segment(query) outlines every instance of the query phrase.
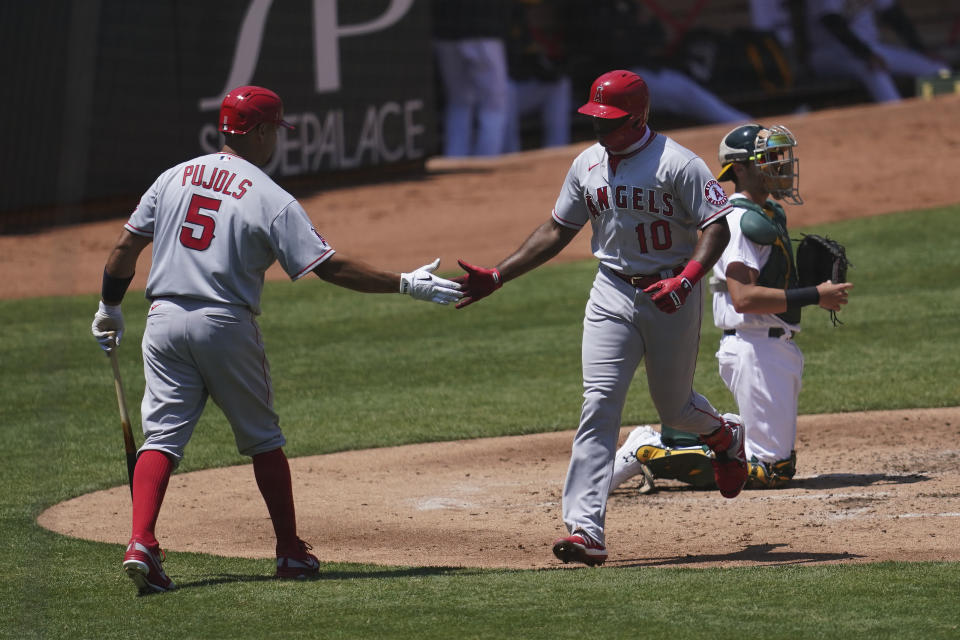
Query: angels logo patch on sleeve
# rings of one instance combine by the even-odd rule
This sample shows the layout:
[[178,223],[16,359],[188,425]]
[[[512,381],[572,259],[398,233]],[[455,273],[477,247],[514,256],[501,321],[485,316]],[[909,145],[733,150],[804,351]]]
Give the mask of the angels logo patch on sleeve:
[[728,198],[722,187],[717,180],[711,180],[704,186],[704,194],[707,201],[716,206],[721,206],[727,204]]

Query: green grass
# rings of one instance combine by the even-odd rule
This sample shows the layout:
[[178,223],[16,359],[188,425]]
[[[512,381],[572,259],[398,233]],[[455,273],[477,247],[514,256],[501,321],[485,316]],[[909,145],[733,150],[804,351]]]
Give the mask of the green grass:
[[[730,638],[757,635],[790,638],[955,638],[960,636],[960,569],[952,563],[803,566],[697,570],[616,568],[592,570],[493,571],[327,564],[320,580],[295,584],[272,581],[270,562],[177,552],[174,579],[184,587],[176,593],[139,599],[118,568],[121,547],[67,538],[39,528],[34,520],[45,507],[78,495],[127,482],[110,366],[89,334],[96,296],[0,301],[0,575],[0,638],[182,637],[186,638],[557,637]],[[596,263],[547,265],[467,310],[453,311],[395,296],[364,296],[313,281],[267,284],[262,321],[289,455],[299,456],[374,446],[573,429],[580,409],[580,322]],[[807,309],[798,339],[807,361],[800,406],[803,413],[960,405],[958,363],[960,288],[954,276],[960,241],[950,232],[960,207],[871,218],[804,229],[833,236],[847,243],[855,286],[841,327],[833,328],[824,310]],[[198,427],[179,472],[249,462],[236,453],[229,426],[212,404]],[[143,381],[139,350],[147,302],[134,291],[123,304],[129,330],[120,354],[132,419],[137,425]],[[696,386],[722,410],[734,409],[717,373],[714,352],[718,336],[706,312]],[[624,423],[656,422],[641,371],[626,406]]]

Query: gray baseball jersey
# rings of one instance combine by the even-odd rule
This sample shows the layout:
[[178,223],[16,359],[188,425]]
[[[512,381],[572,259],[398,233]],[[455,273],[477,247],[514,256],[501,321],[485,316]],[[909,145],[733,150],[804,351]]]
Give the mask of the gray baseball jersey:
[[691,255],[698,239],[698,230],[725,214],[726,195],[702,159],[670,138],[649,131],[634,150],[613,161],[600,144],[593,145],[580,154],[571,166],[553,212],[553,217],[560,225],[580,229],[589,221],[593,230],[592,251],[603,265],[626,274],[652,274],[685,262]]
[[274,408],[269,367],[257,321],[265,270],[276,260],[293,280],[299,279],[335,253],[315,229],[300,204],[259,168],[239,156],[220,152],[186,161],[164,172],[146,192],[125,226],[129,232],[153,238],[152,263],[145,294],[152,300],[142,344],[146,385],[141,412],[145,439],[141,450],[161,450],[178,462],[209,397],[213,398],[229,419],[240,452],[251,456],[278,448],[285,443]]
[[727,197],[701,158],[670,139],[651,131],[625,155],[611,157],[599,143],[588,148],[574,160],[552,214],[555,222],[574,229],[592,223],[592,249],[600,264],[585,312],[582,348],[584,399],[563,495],[563,518],[570,531],[581,529],[597,542],[604,543],[604,521],[623,406],[636,369],[645,360],[650,395],[663,423],[693,433],[711,433],[724,423],[709,401],[692,389],[702,312],[702,290],[699,282],[678,312],[669,315],[659,310],[647,294],[616,275],[651,275],[653,281],[670,276],[690,258],[698,241],[698,230],[728,214]]
[[300,204],[259,168],[239,156],[222,152],[199,157],[176,166],[163,173],[146,192],[125,226],[130,233],[153,237],[152,264],[146,290],[147,297],[180,296],[230,304],[246,305],[255,313],[259,313],[264,271],[277,259],[291,279],[300,279],[335,252],[316,231]]

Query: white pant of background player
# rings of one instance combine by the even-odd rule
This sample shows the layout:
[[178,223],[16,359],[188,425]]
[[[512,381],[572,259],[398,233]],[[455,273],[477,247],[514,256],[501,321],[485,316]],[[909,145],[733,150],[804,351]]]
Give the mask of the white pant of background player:
[[876,102],[891,102],[900,100],[901,96],[895,81],[896,76],[931,76],[947,70],[945,64],[908,49],[876,42],[872,47],[874,51],[886,64],[887,69],[873,69],[864,61],[856,57],[848,50],[839,45],[825,46],[810,53],[810,65],[818,75],[826,76],[854,78],[862,84]]
[[735,398],[746,434],[745,453],[748,460],[755,456],[759,460],[768,464],[790,458],[796,439],[798,396],[801,389],[804,358],[799,348],[786,332],[778,337],[771,337],[768,328],[738,329],[736,335],[723,335],[717,354],[720,376]]
[[522,151],[521,123],[524,117],[530,114],[538,114],[541,133],[540,147],[564,146],[570,143],[571,135],[571,116],[573,112],[573,103],[572,82],[569,77],[563,76],[552,81],[530,80],[510,80],[508,99],[509,109],[505,132],[504,154]]
[[581,529],[591,538],[605,546],[604,527],[606,503],[610,489],[624,403],[636,370],[644,360],[651,399],[663,423],[697,434],[710,434],[723,425],[723,420],[707,399],[692,389],[698,351],[703,303],[701,283],[696,285],[684,304],[677,312],[670,314],[660,311],[647,294],[614,275],[605,266],[600,266],[586,307],[582,346],[584,397],[579,428],[574,439],[569,470],[563,493],[563,519],[570,532]]
[[453,157],[498,155],[502,153],[509,114],[508,110],[509,84],[505,48],[502,40],[496,39],[477,38],[456,41],[436,40],[434,46],[438,68],[443,84],[445,100],[444,115],[444,155]]

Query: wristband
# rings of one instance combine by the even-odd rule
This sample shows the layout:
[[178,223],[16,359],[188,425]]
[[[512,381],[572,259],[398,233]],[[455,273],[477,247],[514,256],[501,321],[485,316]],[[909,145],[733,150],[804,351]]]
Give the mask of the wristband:
[[801,288],[789,289],[785,290],[786,301],[788,310],[797,309],[804,306],[818,304],[820,297],[819,292],[815,286],[810,286]]
[[701,263],[695,260],[690,260],[679,275],[679,277],[685,277],[691,284],[695,284],[705,275],[706,271]]
[[119,278],[109,275],[104,268],[101,294],[101,298],[107,305],[114,306],[119,305],[122,301],[127,289],[132,281],[133,276],[125,278]]

